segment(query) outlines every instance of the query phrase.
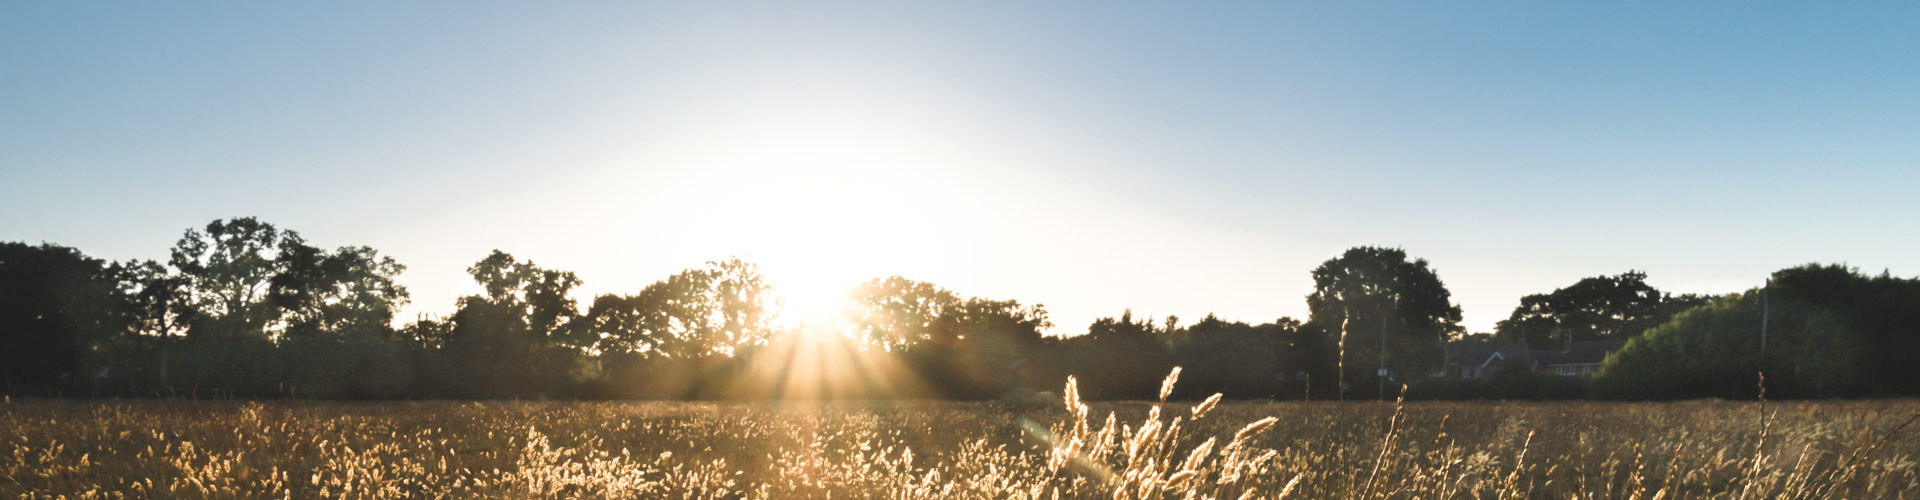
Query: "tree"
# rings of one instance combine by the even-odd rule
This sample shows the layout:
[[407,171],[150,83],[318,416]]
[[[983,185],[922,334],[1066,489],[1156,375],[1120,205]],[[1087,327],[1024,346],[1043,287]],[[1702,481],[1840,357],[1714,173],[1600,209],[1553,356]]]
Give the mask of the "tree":
[[1507,319],[1496,323],[1495,332],[1501,337],[1512,340],[1524,340],[1533,346],[1542,348],[1574,341],[1624,339],[1666,322],[1676,313],[1706,303],[1708,298],[1694,295],[1671,296],[1645,284],[1646,273],[1629,271],[1620,275],[1584,278],[1571,286],[1545,294],[1527,295]]
[[484,290],[485,294],[461,297],[452,320],[453,327],[446,341],[446,348],[456,364],[451,375],[457,377],[452,384],[470,392],[487,393],[532,391],[567,382],[577,371],[583,355],[579,348],[584,340],[570,334],[580,330],[569,323],[578,315],[569,293],[582,282],[573,273],[542,268],[530,261],[520,261],[500,250],[495,251],[466,270]]
[[855,288],[850,295],[858,306],[849,313],[848,322],[851,331],[871,343],[893,350],[932,345],[956,346],[969,339],[976,341],[992,340],[1015,345],[1027,345],[1041,342],[1041,331],[1052,326],[1043,305],[1024,306],[1013,300],[994,300],[975,297],[963,298],[950,291],[932,284],[894,276],[869,281]]
[[1312,270],[1316,288],[1308,297],[1310,331],[1333,339],[1318,345],[1332,344],[1335,352],[1328,353],[1343,359],[1345,381],[1361,389],[1374,389],[1375,369],[1384,364],[1395,381],[1421,377],[1442,366],[1443,341],[1460,332],[1461,309],[1450,302],[1450,293],[1425,259],[1408,260],[1406,253],[1398,248],[1356,247]]
[[662,343],[664,333],[670,329],[665,324],[662,304],[658,293],[646,293],[656,288],[650,287],[635,295],[603,294],[596,297],[589,307],[585,316],[590,337],[594,339],[594,350],[608,354],[631,353],[664,354]]
[[468,296],[460,300],[479,302],[507,310],[524,323],[530,334],[540,340],[561,340],[565,323],[577,315],[574,301],[568,294],[583,282],[572,272],[541,268],[531,261],[518,261],[510,255],[495,249],[490,255],[470,267],[467,272],[485,289],[486,296]]
[[[1920,279],[1895,277],[1887,272],[1871,277],[1842,264],[1808,264],[1778,271],[1773,274],[1771,286],[1775,300],[1797,300],[1836,314],[1858,338],[1864,354],[1852,368],[1858,372],[1860,384],[1851,395],[1860,396],[1920,396],[1920,385],[1912,382],[1920,379],[1920,363],[1912,362],[1911,355],[1920,351]],[[1774,342],[1769,341],[1769,350],[1773,349]]]
[[124,297],[118,294],[117,283],[107,265],[72,248],[48,244],[30,246],[23,243],[0,243],[0,377],[9,389],[16,387],[49,390],[76,384],[88,375],[88,348],[125,330]]
[[1756,289],[1719,297],[1707,305],[1691,309],[1629,341],[1624,348],[1608,357],[1594,383],[1599,396],[1620,399],[1667,399],[1713,397],[1753,397],[1758,372],[1766,372],[1769,395],[1776,397],[1809,397],[1852,393],[1862,371],[1857,367],[1865,354],[1860,336],[1850,330],[1841,316],[1816,304],[1788,297],[1773,297],[1764,318],[1769,321],[1769,346],[1761,349],[1762,290]]
[[131,262],[120,267],[122,274],[121,282],[124,292],[128,298],[135,334],[141,337],[156,337],[159,343],[158,376],[161,387],[169,387],[170,354],[174,337],[184,335],[197,313],[191,302],[190,278],[172,271],[157,262],[149,260]]
[[857,336],[890,351],[897,352],[921,373],[922,378],[953,399],[977,399],[994,397],[1013,387],[1028,387],[1017,366],[1036,353],[1045,342],[1041,331],[1052,326],[1043,305],[1024,306],[1017,301],[965,298],[937,286],[896,276],[868,281],[849,293],[858,306],[849,313],[847,329]]
[[190,282],[188,299],[195,311],[196,322],[189,331],[189,336],[225,339],[245,336],[265,339],[270,336],[267,328],[272,321],[279,319],[277,307],[267,299],[272,280],[284,270],[287,262],[280,259],[281,254],[306,251],[304,241],[295,231],[281,231],[272,225],[250,217],[211,221],[203,232],[189,228],[172,250],[170,265]]
[[1170,328],[1170,349],[1174,364],[1185,367],[1180,382],[1186,388],[1180,393],[1195,395],[1222,393],[1228,398],[1241,399],[1274,397],[1280,382],[1275,376],[1280,372],[1279,352],[1274,343],[1286,341],[1298,323],[1287,317],[1273,323],[1254,325],[1238,321],[1228,322],[1210,314],[1197,323],[1177,330]]
[[674,358],[692,358],[714,355],[729,355],[741,348],[764,344],[778,332],[773,322],[779,305],[772,300],[773,288],[752,264],[736,257],[728,260],[708,262],[706,268],[686,270],[650,285],[635,295],[606,294],[596,297],[585,318],[586,336],[603,352],[636,353]]
[[281,271],[270,279],[269,300],[282,310],[286,335],[299,338],[340,340],[350,335],[360,340],[388,340],[393,332],[391,326],[394,313],[408,301],[408,291],[394,279],[406,268],[390,257],[382,257],[373,248],[348,246],[329,253],[304,245],[289,245],[276,257],[276,267]]
[[626,338],[647,339],[657,353],[668,357],[695,358],[724,352],[726,347],[721,341],[715,321],[716,308],[711,296],[713,277],[706,269],[689,269],[648,286],[635,298],[628,301],[646,328]]
[[940,318],[959,305],[961,300],[951,292],[930,283],[916,281],[897,276],[871,280],[856,287],[848,294],[858,306],[848,313],[849,328],[857,337],[888,350],[896,350],[932,340],[936,335],[934,331]]
[[708,262],[708,274],[713,278],[712,300],[720,321],[720,342],[728,353],[744,347],[765,345],[777,332],[773,322],[780,304],[774,303],[773,288],[758,271],[757,266],[734,256],[726,261]]
[[1167,336],[1178,329],[1178,317],[1170,316],[1157,325],[1153,318],[1135,318],[1129,308],[1118,317],[1104,317],[1094,320],[1088,327],[1087,334],[1070,337],[1060,341],[1058,357],[1064,373],[1076,376],[1084,394],[1092,398],[1117,399],[1150,399],[1156,397],[1160,383],[1174,363]]

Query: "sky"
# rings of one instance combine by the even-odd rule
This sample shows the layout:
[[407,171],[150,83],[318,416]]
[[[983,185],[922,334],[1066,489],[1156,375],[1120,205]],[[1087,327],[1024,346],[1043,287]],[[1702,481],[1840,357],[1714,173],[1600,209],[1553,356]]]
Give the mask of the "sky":
[[0,5],[0,240],[64,244],[104,259],[162,259],[184,230],[227,217],[257,216],[323,247],[367,245],[401,261],[413,300],[401,319],[452,312],[455,297],[479,291],[463,270],[495,249],[582,277],[580,296],[633,292],[678,271],[738,255],[753,262],[801,308],[860,281],[897,274],[974,296],[1045,304],[1060,335],[1082,333],[1093,318],[1120,315],[1262,321],[1305,316],[1311,269],[1353,245],[1393,246],[1427,260],[1452,292],[1470,331],[1490,331],[1525,295],[1549,292],[1587,277],[1643,270],[1653,286],[1674,293],[1729,293],[1760,285],[1771,271],[1808,262],[1845,263],[1874,274],[1920,275],[1920,14],[1920,5],[1890,2],[974,2],[415,2],[8,2]]

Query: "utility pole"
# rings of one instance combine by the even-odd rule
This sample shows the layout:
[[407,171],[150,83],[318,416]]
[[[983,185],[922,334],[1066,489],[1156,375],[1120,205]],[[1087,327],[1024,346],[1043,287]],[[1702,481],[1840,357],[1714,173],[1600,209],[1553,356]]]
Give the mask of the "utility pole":
[[1384,402],[1384,390],[1387,373],[1385,358],[1387,342],[1387,332],[1388,320],[1384,313],[1382,318],[1381,341],[1379,354],[1380,366],[1377,376],[1379,382],[1379,386],[1377,390],[1378,397],[1380,402]]
[[1771,279],[1769,278],[1766,282],[1762,295],[1763,309],[1763,316],[1760,331],[1760,346],[1761,354],[1764,356],[1767,340],[1767,334],[1770,312],[1770,295]]

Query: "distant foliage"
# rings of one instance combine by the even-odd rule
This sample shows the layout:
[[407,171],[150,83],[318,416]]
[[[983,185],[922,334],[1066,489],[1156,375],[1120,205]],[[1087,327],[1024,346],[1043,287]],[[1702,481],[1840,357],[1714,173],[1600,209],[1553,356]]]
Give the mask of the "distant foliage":
[[1495,333],[1502,338],[1527,341],[1529,345],[1542,347],[1574,341],[1608,340],[1629,338],[1668,321],[1677,313],[1706,303],[1708,298],[1695,295],[1674,296],[1660,291],[1645,283],[1646,273],[1630,271],[1621,275],[1584,278],[1571,286],[1555,290],[1551,293],[1524,296],[1509,318],[1496,323]]
[[[1608,398],[1661,399],[1709,397],[1756,397],[1759,374],[1764,372],[1770,397],[1920,396],[1920,376],[1910,358],[1920,341],[1920,281],[1883,276],[1871,278],[1840,266],[1809,265],[1775,272],[1774,288],[1721,296],[1708,305],[1690,310],[1632,340],[1623,350],[1609,358],[1594,386],[1597,394]],[[1767,320],[1764,351],[1762,347],[1762,318]]]
[[[396,321],[395,313],[411,299],[398,277],[407,267],[367,246],[321,248],[297,233],[253,218],[233,218],[186,230],[164,261],[106,262],[54,244],[0,243],[0,390],[9,395],[170,397],[184,394],[350,398],[904,399],[1051,401],[1050,389],[1076,374],[1080,393],[1092,401],[1160,398],[1161,375],[1174,366],[1186,366],[1186,381],[1168,397],[1180,401],[1217,393],[1231,399],[1385,400],[1403,383],[1414,399],[1753,398],[1764,370],[1772,397],[1920,396],[1920,364],[1908,359],[1920,349],[1920,280],[1861,274],[1843,266],[1808,265],[1776,272],[1770,288],[1713,299],[1659,292],[1638,272],[1588,278],[1554,292],[1527,296],[1495,334],[1464,335],[1460,309],[1433,267],[1397,248],[1354,247],[1312,269],[1311,317],[1250,324],[1209,315],[1194,323],[1122,312],[1065,335],[1048,335],[1053,324],[1044,305],[968,295],[900,276],[870,280],[850,291],[843,314],[791,321],[776,285],[740,257],[714,261],[666,276],[633,293],[608,293],[577,303],[582,277],[495,249],[466,269],[481,292],[457,298],[451,315]],[[1592,380],[1534,373],[1534,366],[1497,366],[1489,379],[1435,378],[1451,343],[1520,341],[1545,349],[1562,341],[1633,338]],[[1763,301],[1769,309],[1767,349],[1759,346]]]
[[76,249],[47,244],[36,246],[9,242],[0,244],[0,375],[8,392],[55,392],[89,378],[89,353],[93,346],[115,343],[130,321],[124,297],[115,286],[117,270],[98,259],[87,257]]
[[1810,264],[1775,272],[1772,280],[1775,297],[1801,303],[1836,316],[1860,344],[1859,364],[1845,367],[1854,372],[1854,389],[1838,393],[1849,396],[1920,396],[1920,362],[1915,362],[1913,353],[1920,353],[1920,279],[1895,277],[1885,272],[1871,277],[1844,265]]
[[[1452,303],[1447,287],[1425,259],[1411,259],[1402,248],[1356,247],[1312,270],[1315,289],[1306,299],[1311,314],[1298,347],[1310,352],[1313,390],[1331,400],[1344,391],[1350,397],[1377,399],[1389,397],[1380,390],[1391,385],[1422,379],[1441,368],[1444,359],[1444,343],[1453,336],[1464,333],[1459,306]],[[1384,382],[1378,371],[1384,364],[1387,373]],[[1349,387],[1339,387],[1343,380]]]
[[1162,376],[1174,365],[1168,335],[1177,329],[1178,317],[1168,317],[1163,325],[1155,325],[1151,318],[1135,319],[1129,309],[1118,318],[1099,318],[1090,325],[1086,334],[1067,338],[1062,341],[1054,363],[1062,372],[1080,374],[1081,391],[1091,399],[1146,399],[1154,397]]

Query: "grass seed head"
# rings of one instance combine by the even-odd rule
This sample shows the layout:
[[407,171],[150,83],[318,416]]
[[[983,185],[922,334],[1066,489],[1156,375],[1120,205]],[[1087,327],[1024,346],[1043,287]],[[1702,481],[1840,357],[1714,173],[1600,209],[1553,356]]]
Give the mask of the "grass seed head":
[[1161,402],[1165,402],[1170,395],[1174,386],[1177,381],[1182,370],[1180,366],[1175,366],[1164,380],[1158,396]]
[[1223,397],[1223,393],[1217,393],[1192,409],[1192,419],[1197,420],[1203,417],[1216,406]]

